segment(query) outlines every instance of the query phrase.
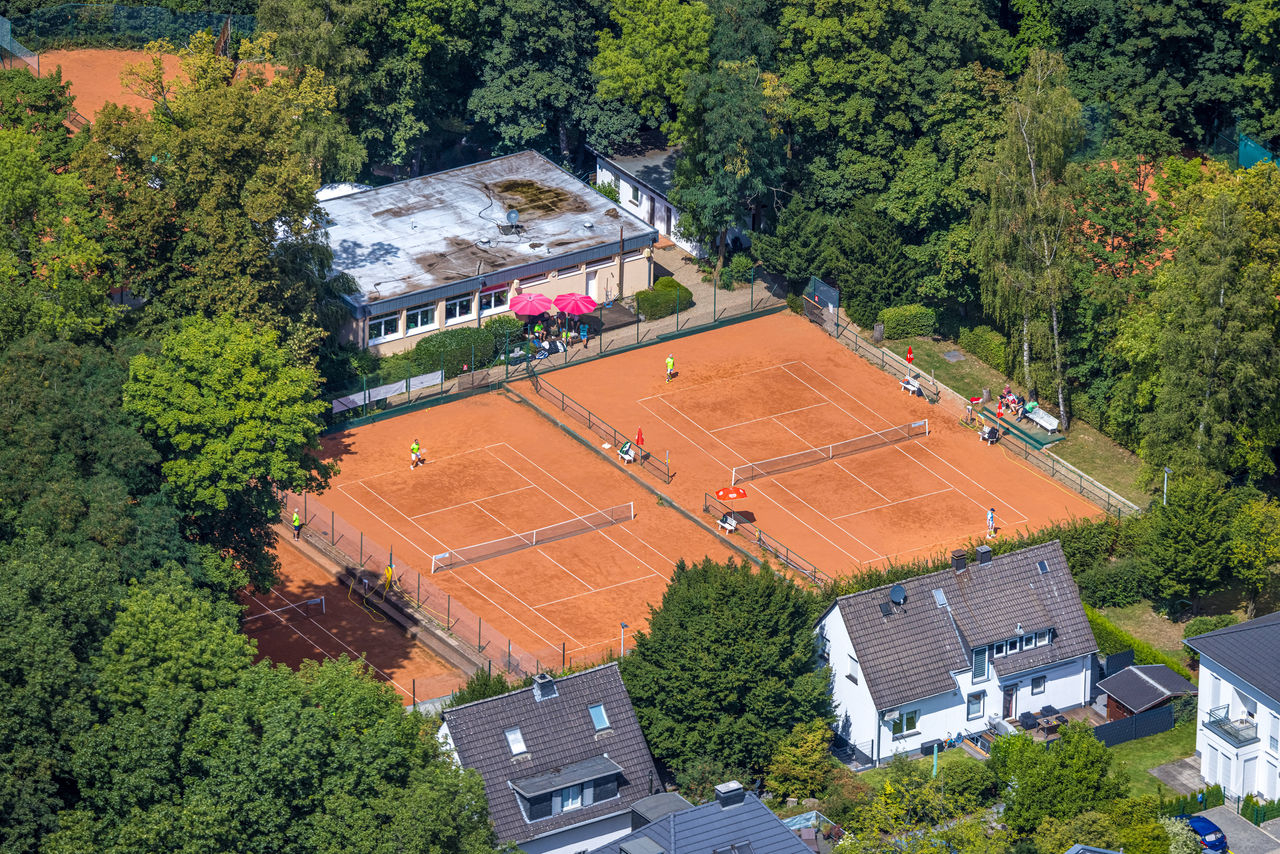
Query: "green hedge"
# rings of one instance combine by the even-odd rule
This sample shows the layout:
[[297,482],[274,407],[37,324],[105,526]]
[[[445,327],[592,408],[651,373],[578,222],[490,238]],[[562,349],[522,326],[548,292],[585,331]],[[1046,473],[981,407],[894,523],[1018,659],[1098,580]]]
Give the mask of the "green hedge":
[[936,314],[933,309],[920,304],[913,304],[902,306],[887,308],[880,311],[877,320],[884,325],[884,336],[888,339],[899,339],[911,337],[931,335],[936,327]]
[[524,322],[513,316],[504,314],[495,316],[485,321],[483,327],[487,331],[491,333],[494,339],[496,349],[501,350],[502,342],[506,341],[509,348],[513,348],[522,341],[521,337],[524,327]]
[[694,305],[692,292],[671,277],[663,277],[654,282],[653,289],[641,291],[636,294],[637,310],[648,320],[654,320],[668,316],[676,312],[678,307],[680,311],[686,310]]
[[965,328],[960,331],[957,342],[960,347],[986,364],[1002,373],[1006,372],[1008,355],[1007,341],[1003,335],[988,326],[982,325],[971,329]]
[[1117,626],[1087,604],[1083,605],[1085,612],[1101,654],[1107,655],[1129,649],[1134,651],[1136,664],[1164,664],[1190,681],[1194,678],[1190,670],[1179,661],[1155,648],[1150,644],[1135,637]]
[[495,343],[493,332],[484,328],[466,326],[441,331],[423,338],[414,348],[412,359],[416,372],[421,374],[443,369],[445,379],[453,378],[464,372],[464,366],[469,370],[489,365],[494,357]]
[[1134,558],[1123,558],[1113,563],[1092,568],[1076,575],[1075,579],[1083,601],[1094,607],[1123,607],[1135,604],[1148,596],[1150,584],[1146,568],[1141,560]]

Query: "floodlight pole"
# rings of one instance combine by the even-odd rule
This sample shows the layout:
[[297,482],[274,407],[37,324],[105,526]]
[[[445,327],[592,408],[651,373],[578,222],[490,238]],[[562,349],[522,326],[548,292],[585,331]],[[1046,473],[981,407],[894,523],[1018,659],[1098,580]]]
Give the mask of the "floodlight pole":
[[627,623],[621,621],[620,625],[621,629],[620,638],[620,658],[625,655],[625,630],[629,627]]
[[1168,477],[1172,470],[1169,466],[1164,466],[1163,485],[1163,494],[1162,505],[1167,507],[1167,495]]

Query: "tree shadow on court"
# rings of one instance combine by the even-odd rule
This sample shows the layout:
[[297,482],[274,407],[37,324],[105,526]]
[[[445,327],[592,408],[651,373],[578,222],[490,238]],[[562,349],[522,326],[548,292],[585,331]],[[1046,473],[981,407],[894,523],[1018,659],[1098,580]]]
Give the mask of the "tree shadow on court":
[[326,462],[341,465],[341,460],[352,453],[351,439],[352,431],[341,431],[321,438],[321,458]]

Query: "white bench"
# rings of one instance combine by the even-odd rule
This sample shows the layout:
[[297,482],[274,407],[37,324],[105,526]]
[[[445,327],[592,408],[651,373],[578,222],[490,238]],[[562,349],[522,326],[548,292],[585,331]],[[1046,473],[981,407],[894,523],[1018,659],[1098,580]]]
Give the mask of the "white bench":
[[733,534],[738,524],[737,518],[730,514],[724,514],[718,521],[718,526],[725,530],[726,534]]
[[1035,409],[1025,413],[1027,418],[1043,428],[1049,433],[1053,433],[1057,431],[1060,425],[1059,419],[1053,416],[1039,407]]
[[918,381],[909,377],[905,377],[900,383],[903,390],[915,395],[921,395],[922,393],[921,387]]

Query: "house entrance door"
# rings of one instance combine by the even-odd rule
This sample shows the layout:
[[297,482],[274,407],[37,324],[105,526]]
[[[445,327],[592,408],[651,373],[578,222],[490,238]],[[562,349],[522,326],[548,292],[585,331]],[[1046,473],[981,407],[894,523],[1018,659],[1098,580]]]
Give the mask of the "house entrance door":
[[1242,779],[1240,792],[1242,796],[1250,794],[1259,793],[1260,788],[1257,784],[1256,777],[1257,757],[1248,757],[1242,761]]
[[1014,684],[1005,687],[1003,691],[1003,719],[1009,719],[1015,717],[1015,702],[1018,685]]

